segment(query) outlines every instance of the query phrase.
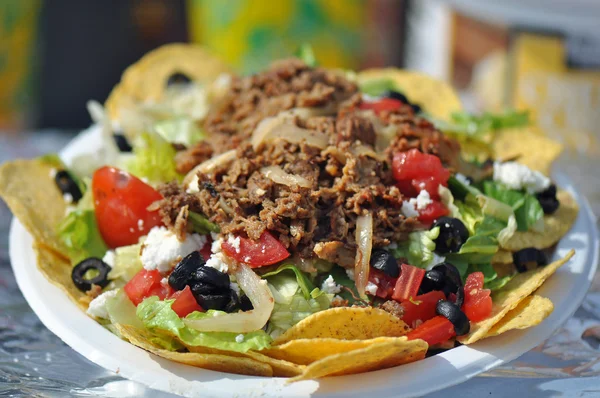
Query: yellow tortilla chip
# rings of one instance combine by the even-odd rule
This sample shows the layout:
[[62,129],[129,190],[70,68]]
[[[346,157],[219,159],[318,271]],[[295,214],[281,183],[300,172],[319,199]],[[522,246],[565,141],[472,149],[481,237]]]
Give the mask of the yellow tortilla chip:
[[513,253],[509,251],[501,249],[499,249],[494,255],[492,258],[491,263],[494,264],[512,264],[513,262]]
[[273,345],[279,345],[297,339],[332,338],[346,340],[362,340],[385,336],[393,337],[405,335],[409,331],[409,327],[403,321],[387,312],[376,308],[366,307],[340,307],[318,312],[304,319],[298,323],[274,340]]
[[393,367],[423,359],[425,357],[428,347],[426,342],[420,339],[408,341],[405,337],[388,341],[372,344],[366,347],[343,353],[332,355],[319,360],[306,367],[302,375],[290,379],[290,382],[319,378],[327,376],[346,375],[360,373]]
[[273,370],[268,364],[260,362],[250,358],[238,357],[227,355],[187,352],[186,353],[169,351],[161,348],[152,343],[145,335],[144,331],[141,331],[131,326],[116,324],[115,327],[124,338],[134,345],[163,358],[177,362],[193,366],[216,371],[246,375],[257,376],[264,376],[269,377],[273,376]]
[[540,233],[533,231],[522,232],[518,231],[504,244],[502,248],[512,252],[531,247],[542,249],[549,248],[558,242],[570,229],[576,220],[579,209],[578,205],[574,198],[567,192],[562,190],[557,192],[557,198],[560,202],[560,206],[554,214],[544,216],[544,231]]
[[220,59],[203,47],[191,44],[169,44],[160,47],[146,54],[138,61],[126,69],[119,84],[114,88],[106,102],[106,107],[111,120],[118,120],[120,108],[127,108],[127,104],[149,101],[159,101],[165,92],[167,79],[174,73],[183,73],[194,81],[201,83],[209,83],[221,74],[230,72],[229,67]]
[[285,360],[297,364],[308,365],[326,357],[368,347],[372,345],[387,342],[392,342],[400,339],[402,341],[407,340],[403,337],[379,337],[374,339],[362,340],[342,340],[331,338],[323,338],[301,339],[293,340],[281,345],[275,346],[262,350],[261,353],[270,357]]
[[362,85],[369,81],[381,79],[386,79],[394,81],[399,90],[408,98],[408,100],[421,106],[425,112],[439,119],[448,120],[452,113],[462,111],[462,106],[459,97],[450,84],[421,73],[393,68],[387,68],[383,69],[368,69],[358,73],[357,78],[359,85]]
[[493,157],[496,159],[511,159],[517,157],[518,162],[525,165],[534,170],[537,170],[549,176],[552,164],[564,149],[561,144],[533,131],[531,128],[513,128],[499,131],[495,133],[492,143]]
[[519,305],[509,312],[489,331],[485,337],[490,337],[498,335],[510,330],[517,329],[523,329],[538,325],[540,323],[551,314],[554,308],[553,304],[549,299],[536,295],[531,295],[523,300]]
[[61,254],[65,249],[57,234],[57,226],[65,214],[66,206],[61,193],[50,175],[53,167],[50,163],[37,159],[30,160],[17,160],[3,164],[0,168],[0,195],[14,214],[32,236],[35,241],[54,250],[57,255],[65,257]]
[[491,316],[487,319],[476,323],[471,323],[470,333],[464,336],[457,337],[459,341],[464,344],[471,344],[483,338],[485,338],[491,329],[512,310],[518,306],[524,299],[530,295],[542,285],[546,279],[552,275],[556,270],[570,259],[575,254],[574,250],[571,250],[565,257],[545,266],[533,270],[518,274],[501,289],[492,294],[493,304]]

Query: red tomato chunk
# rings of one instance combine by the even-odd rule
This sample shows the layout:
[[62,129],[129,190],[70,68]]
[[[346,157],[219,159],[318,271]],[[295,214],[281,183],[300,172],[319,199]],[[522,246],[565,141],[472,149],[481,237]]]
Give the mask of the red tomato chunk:
[[392,297],[395,300],[400,302],[406,300],[416,297],[426,270],[402,263],[400,275],[396,283]]
[[437,316],[425,322],[407,334],[408,340],[421,339],[427,342],[430,346],[444,342],[455,336],[455,332],[454,327],[449,320],[442,316]]
[[478,322],[487,318],[491,315],[492,309],[492,298],[490,297],[491,291],[488,289],[483,289],[484,281],[484,276],[482,272],[473,272],[466,278],[464,289],[465,294],[464,303],[462,309],[469,320],[473,322]]
[[269,232],[265,231],[257,242],[248,238],[240,237],[239,247],[235,247],[229,240],[223,242],[222,247],[223,252],[228,256],[239,262],[247,264],[252,268],[256,268],[277,263],[290,256],[290,254],[282,244]]

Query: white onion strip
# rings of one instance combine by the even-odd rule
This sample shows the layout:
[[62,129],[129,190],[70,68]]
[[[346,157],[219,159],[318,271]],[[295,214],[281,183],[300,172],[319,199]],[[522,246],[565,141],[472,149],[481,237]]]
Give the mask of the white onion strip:
[[355,261],[355,280],[357,291],[361,297],[365,297],[365,289],[367,285],[369,276],[369,265],[372,247],[373,229],[373,221],[371,212],[366,214],[367,215],[358,216],[356,220],[356,231],[355,238],[357,245],[357,251]]
[[329,140],[328,135],[299,127],[288,117],[278,116],[263,119],[257,126],[254,131],[251,138],[251,143],[254,149],[258,149],[263,143],[272,141],[275,139],[280,138],[292,143],[299,143],[304,142],[309,145],[322,149],[328,146]]
[[230,163],[236,159],[236,150],[232,149],[209,159],[193,168],[190,172],[188,172],[184,178],[183,182],[184,186],[187,186],[199,172],[204,174],[208,174],[216,168],[223,165]]
[[[184,319],[185,324],[189,327],[199,331],[229,332],[238,333],[246,333],[258,330],[264,327],[270,317],[274,307],[274,299],[266,281],[261,279],[251,268],[244,264],[239,263],[234,274],[240,287],[248,297],[253,305],[253,309],[248,311],[226,314],[209,318],[190,320]],[[225,258],[225,261],[232,262],[231,258]]]
[[276,183],[288,186],[292,186],[296,185],[304,188],[308,188],[312,187],[312,183],[307,179],[301,176],[287,173],[279,166],[271,166],[263,167],[260,171],[264,176],[270,179]]

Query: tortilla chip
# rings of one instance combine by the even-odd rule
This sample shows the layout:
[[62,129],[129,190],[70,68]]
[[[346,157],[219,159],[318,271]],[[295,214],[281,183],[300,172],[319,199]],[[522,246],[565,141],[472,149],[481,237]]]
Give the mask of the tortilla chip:
[[237,357],[225,355],[188,352],[184,353],[165,350],[152,343],[147,337],[144,332],[131,326],[115,324],[114,325],[121,335],[132,344],[160,357],[177,362],[197,367],[216,371],[246,375],[257,376],[265,376],[269,377],[273,376],[273,370],[269,365],[250,358]]
[[326,357],[368,347],[372,345],[387,342],[392,342],[398,340],[407,340],[403,337],[378,337],[378,338],[366,340],[342,340],[331,338],[324,338],[302,339],[293,340],[281,345],[275,346],[262,350],[261,353],[270,357],[285,360],[297,364],[308,365]]
[[362,340],[385,336],[393,337],[405,335],[409,330],[408,325],[398,318],[385,311],[369,307],[340,307],[318,312],[304,319],[298,323],[274,340],[273,345],[280,345],[293,340],[299,339],[332,338],[346,340]]
[[426,342],[420,339],[408,341],[405,337],[392,340],[369,345],[369,346],[343,353],[332,355],[319,360],[306,367],[302,375],[290,379],[290,382],[320,378],[327,376],[332,376],[353,374],[389,368],[420,360],[425,357],[428,347]]
[[496,132],[492,143],[493,157],[496,159],[511,159],[517,157],[518,162],[525,165],[534,170],[537,170],[549,176],[552,164],[563,150],[563,145],[548,138],[539,133],[534,132],[531,128],[515,128],[503,130]]
[[487,333],[486,338],[498,335],[510,330],[517,329],[523,329],[538,325],[540,323],[551,314],[554,308],[553,303],[549,299],[536,295],[531,295],[523,300],[519,305],[509,312]]
[[544,232],[542,233],[531,231],[522,232],[518,231],[503,245],[503,249],[513,252],[530,247],[534,247],[538,249],[546,249],[556,244],[570,229],[576,220],[579,209],[578,205],[575,200],[568,192],[561,190],[557,192],[557,197],[560,202],[560,206],[554,214],[544,216]]
[[125,105],[137,102],[156,101],[161,99],[165,91],[168,78],[175,73],[182,73],[199,83],[208,83],[217,78],[220,74],[230,72],[230,68],[220,59],[203,47],[191,44],[169,44],[160,47],[146,54],[138,61],[126,69],[119,84],[113,89],[106,102],[106,107],[111,120],[118,120],[120,108],[127,108]]
[[490,330],[504,318],[508,313],[519,305],[524,299],[530,295],[542,285],[546,279],[552,275],[558,268],[564,264],[574,255],[575,251],[571,250],[565,257],[545,266],[533,270],[518,274],[501,289],[492,293],[493,304],[491,317],[476,323],[471,323],[470,333],[464,336],[457,337],[459,341],[464,344],[471,344],[487,336]]
[[399,90],[406,96],[408,100],[421,106],[426,113],[430,114],[439,119],[448,120],[452,113],[462,111],[462,106],[459,97],[450,84],[421,73],[393,68],[387,68],[385,69],[368,69],[358,73],[357,78],[359,85],[365,84],[368,81],[380,79],[388,79],[394,81]]
[[17,160],[3,164],[0,168],[0,195],[14,214],[33,237],[34,241],[55,251],[58,256],[67,257],[61,254],[66,250],[57,234],[57,226],[65,214],[66,206],[61,193],[50,174],[54,166],[39,159]]
[[513,262],[513,253],[509,251],[501,249],[499,249],[494,255],[492,258],[491,263],[494,264],[512,264]]

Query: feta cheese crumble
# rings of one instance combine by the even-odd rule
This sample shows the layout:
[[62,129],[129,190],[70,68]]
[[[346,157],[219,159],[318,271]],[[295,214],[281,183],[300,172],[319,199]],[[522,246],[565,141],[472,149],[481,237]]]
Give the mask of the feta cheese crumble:
[[199,185],[199,178],[197,174],[195,175],[194,175],[192,179],[188,185],[187,190],[186,188],[186,193],[191,194],[200,192]]
[[238,343],[242,343],[244,341],[245,337],[243,334],[240,334],[235,337],[235,341]]
[[101,318],[108,319],[109,316],[106,307],[106,303],[107,299],[115,297],[119,290],[111,290],[101,294],[95,298],[91,301],[87,310],[87,314],[97,318]]
[[343,302],[345,301],[341,296],[337,295],[335,295],[332,300],[331,303],[332,306],[340,306],[345,303]]
[[354,269],[345,269],[345,271],[347,275],[351,280],[355,280],[354,271]]
[[240,253],[240,241],[241,243],[240,237],[235,237],[231,234],[229,234],[227,242],[235,249],[236,253]]
[[506,163],[495,162],[493,169],[493,177],[494,181],[504,184],[510,189],[519,190],[523,189],[530,194],[534,194],[543,191],[549,187],[551,183],[550,179],[545,176],[541,173],[530,169],[526,166],[515,162],[504,162]]
[[112,250],[108,250],[105,254],[101,260],[112,268],[114,268],[115,264],[115,252]]
[[223,260],[223,255],[221,251],[221,246],[223,242],[223,238],[215,234],[211,234],[213,241],[211,246],[211,250],[212,254],[206,262],[205,265],[213,268],[223,273],[227,273],[228,269],[228,265]]
[[426,208],[429,204],[433,203],[430,196],[429,192],[425,190],[421,190],[416,198],[412,198],[407,201],[403,201],[401,209],[402,213],[407,217],[418,217],[419,214],[417,210],[422,210]]
[[365,287],[365,291],[370,294],[370,295],[375,296],[378,288],[378,286],[371,282],[368,282],[367,286]]
[[470,186],[470,182],[468,178],[464,175],[460,173],[456,173],[455,176],[456,179],[464,185],[469,186]]
[[177,236],[164,227],[153,227],[149,232],[142,246],[141,253],[141,261],[145,269],[150,270],[158,269],[162,273],[166,273],[184,257],[194,251],[200,250],[206,244],[206,237],[198,234],[187,234],[186,238],[183,242],[179,241]]
[[402,204],[401,211],[407,218],[414,217],[418,217],[419,213],[415,210],[415,204],[408,201],[403,201]]
[[71,204],[73,203],[73,196],[69,193],[64,193],[63,195],[63,199],[66,203]]
[[329,275],[328,278],[323,281],[321,288],[321,290],[327,294],[335,294],[340,292],[341,290],[341,286],[340,286],[336,283],[331,275]]

